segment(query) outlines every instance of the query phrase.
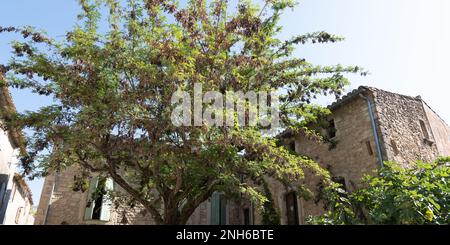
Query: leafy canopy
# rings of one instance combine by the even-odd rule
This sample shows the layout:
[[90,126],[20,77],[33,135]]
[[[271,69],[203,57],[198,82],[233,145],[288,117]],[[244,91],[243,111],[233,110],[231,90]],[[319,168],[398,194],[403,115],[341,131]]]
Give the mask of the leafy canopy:
[[260,186],[264,176],[270,176],[292,186],[303,188],[299,181],[303,178],[305,168],[326,176],[313,160],[293,154],[279,145],[276,139],[261,133],[261,126],[216,127],[205,124],[199,127],[175,127],[171,121],[171,96],[180,89],[191,94],[195,82],[202,84],[204,91],[276,91],[280,93],[280,114],[284,127],[297,131],[310,132],[306,125],[317,120],[329,111],[310,103],[317,95],[326,94],[340,96],[347,81],[343,73],[363,73],[359,67],[329,66],[317,66],[291,54],[297,44],[336,42],[343,38],[323,32],[301,34],[284,41],[277,38],[282,28],[278,23],[283,12],[296,4],[291,0],[264,0],[260,6],[250,1],[229,2],[225,0],[191,0],[181,4],[170,0],[78,0],[82,10],[74,28],[61,40],[56,40],[30,27],[0,27],[0,32],[9,32],[21,34],[25,40],[12,43],[13,57],[9,63],[0,66],[1,72],[7,74],[1,85],[31,90],[35,93],[53,98],[55,103],[37,110],[9,116],[8,125],[34,132],[28,138],[27,150],[22,159],[24,171],[32,176],[43,175],[72,166],[80,166],[82,174],[75,176],[75,189],[86,190],[86,181],[92,172],[111,177],[136,202],[142,205],[152,216],[156,222],[174,224],[185,223],[197,206],[204,201],[215,191],[226,193],[231,198],[241,193],[248,199],[261,204],[268,200]]
[[419,162],[410,168],[406,168],[396,163],[389,162],[385,163],[384,167],[378,171],[378,175],[364,177],[364,187],[350,194],[343,192],[337,185],[327,190],[330,209],[325,215],[318,217],[311,218],[309,223],[318,224],[420,224],[449,224],[450,220],[450,157],[445,158],[440,158],[434,162],[430,163]]

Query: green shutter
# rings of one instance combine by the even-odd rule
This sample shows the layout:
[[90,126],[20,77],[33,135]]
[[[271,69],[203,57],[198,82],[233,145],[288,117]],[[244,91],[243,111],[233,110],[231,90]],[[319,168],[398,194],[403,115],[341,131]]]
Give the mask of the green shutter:
[[211,201],[210,224],[213,225],[219,225],[220,223],[220,193],[216,192],[214,192],[211,197]]
[[103,196],[102,205],[101,211],[100,220],[105,221],[109,221],[110,219],[111,208],[112,204],[111,200],[108,196],[108,193],[113,190],[113,181],[111,178],[107,178],[105,182],[105,190],[107,194]]
[[227,214],[226,211],[227,201],[224,195],[220,195],[220,225],[226,225],[227,216],[225,215]]
[[225,225],[226,223],[227,216],[226,215],[226,204],[227,202],[225,197],[222,193],[214,192],[211,197],[211,207],[210,224],[213,225]]
[[92,195],[95,191],[97,187],[98,183],[98,177],[93,177],[90,182],[89,186],[89,190],[87,198],[87,202],[85,212],[84,219],[87,220],[91,220],[94,208],[95,202],[96,201],[92,200]]

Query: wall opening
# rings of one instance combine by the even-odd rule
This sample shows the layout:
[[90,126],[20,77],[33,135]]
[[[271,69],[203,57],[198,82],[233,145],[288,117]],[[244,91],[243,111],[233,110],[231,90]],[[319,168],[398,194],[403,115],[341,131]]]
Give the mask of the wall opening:
[[295,192],[290,192],[286,194],[285,198],[286,202],[286,206],[287,224],[290,225],[298,225],[299,223],[298,212],[297,201],[297,197]]
[[429,139],[429,133],[424,121],[423,120],[419,120],[419,122],[421,129],[424,139]]
[[367,141],[365,142],[367,150],[370,156],[374,155],[373,148],[372,150],[371,142],[369,141]]
[[2,209],[3,205],[3,201],[5,198],[7,188],[8,180],[9,176],[5,174],[0,174],[0,212]]
[[396,157],[399,153],[399,150],[397,145],[395,141],[393,140],[389,141],[391,142],[391,146],[394,154]]
[[110,217],[111,201],[107,195],[108,191],[113,190],[113,183],[112,179],[108,178],[94,177],[91,181],[89,189],[88,197],[88,201],[86,205],[85,214],[85,220],[94,220],[109,221]]
[[244,219],[244,225],[249,225],[251,224],[250,219],[251,219],[250,214],[250,210],[249,208],[245,208],[243,211]]
[[335,122],[333,119],[329,121],[329,124],[327,130],[327,134],[329,138],[330,139],[331,139],[335,137],[336,137],[336,130],[337,132]]
[[333,182],[340,184],[342,189],[346,191],[347,191],[347,187],[346,185],[345,178],[341,176],[333,176],[332,179]]
[[100,180],[97,189],[98,193],[97,194],[96,192],[97,196],[94,201],[94,205],[92,217],[93,220],[100,220],[103,203],[103,200],[106,193],[105,188],[105,179],[101,179],[103,180]]
[[291,152],[296,152],[295,147],[295,141],[293,141],[289,143],[289,150],[293,151]]

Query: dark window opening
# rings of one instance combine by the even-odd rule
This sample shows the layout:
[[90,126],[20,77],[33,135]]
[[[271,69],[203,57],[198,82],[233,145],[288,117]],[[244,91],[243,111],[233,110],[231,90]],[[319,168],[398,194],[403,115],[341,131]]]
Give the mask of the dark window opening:
[[372,148],[371,143],[370,141],[366,141],[366,146],[369,154],[371,157],[374,153]]
[[107,196],[108,192],[114,189],[113,182],[111,178],[107,178],[98,176],[91,179],[89,186],[89,193],[87,197],[88,198],[85,211],[84,218],[86,220],[93,220],[110,221],[111,210],[110,209],[112,204],[111,201]]
[[8,181],[9,176],[5,174],[0,174],[0,211],[2,208],[3,204],[3,200],[6,194],[7,187]]
[[128,224],[129,222],[127,216],[126,218],[126,214],[127,213],[123,212],[121,221],[119,222],[122,224]]
[[345,191],[347,191],[346,182],[345,183],[345,178],[341,176],[335,176],[337,177],[332,177],[333,182],[337,183],[341,185],[340,187]]
[[329,123],[327,130],[328,137],[331,139],[335,137],[336,135],[336,131],[335,122],[334,120],[330,120]]
[[397,156],[399,154],[399,150],[395,141],[393,140],[391,140],[391,146],[395,156]]
[[294,153],[295,151],[295,141],[294,141],[290,143],[289,146],[289,150],[293,151]]
[[249,208],[245,208],[243,211],[244,219],[244,225],[250,225],[250,210]]
[[100,180],[99,181],[96,196],[95,202],[94,203],[94,207],[92,215],[92,219],[95,220],[100,220],[101,216],[102,209],[104,196],[106,193],[105,189],[105,185],[106,179],[102,179]]
[[429,139],[429,135],[428,130],[426,126],[424,121],[420,120],[419,121],[420,125],[423,135],[424,139]]
[[285,195],[286,200],[287,218],[287,224],[290,225],[298,225],[299,223],[298,215],[297,198],[295,192],[290,192]]

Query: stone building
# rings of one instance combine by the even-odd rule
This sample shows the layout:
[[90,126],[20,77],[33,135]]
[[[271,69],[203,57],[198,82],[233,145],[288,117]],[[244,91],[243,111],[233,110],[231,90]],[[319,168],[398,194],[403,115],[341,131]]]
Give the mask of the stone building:
[[[23,138],[20,132],[12,128],[7,128],[0,119],[0,224],[27,224],[32,223],[32,217],[30,213],[32,202],[31,193],[25,181],[20,175],[16,173],[18,162],[18,158],[19,152],[24,150],[23,145]],[[7,87],[0,87],[0,108],[2,117],[7,117],[10,112],[15,112],[15,107]],[[0,73],[0,79],[3,79],[1,75]]]
[[[106,196],[100,197],[101,200],[91,200],[92,194],[101,184],[105,190],[109,189],[120,190],[120,187],[107,178],[102,185],[97,177],[92,178],[89,190],[84,192],[77,192],[73,191],[73,186],[74,176],[81,171],[73,166],[60,173],[54,173],[46,177],[35,219],[35,225],[83,224],[104,225],[123,225],[127,224],[142,225],[146,225],[155,224],[150,215],[146,213],[143,209],[139,207],[131,208],[127,207],[115,209]],[[187,224],[240,224],[245,221],[239,215],[239,209],[234,202],[228,202],[220,195],[214,194],[209,200],[201,204],[190,218]]]
[[[333,112],[329,119],[330,128],[325,132],[327,137],[336,143],[320,143],[301,134],[295,135],[286,130],[281,136],[285,145],[289,146],[298,153],[309,157],[317,162],[324,168],[329,170],[335,181],[340,182],[348,192],[359,188],[361,178],[382,166],[384,161],[395,161],[406,167],[418,160],[427,161],[432,161],[441,156],[450,156],[450,128],[419,96],[413,97],[393,93],[374,88],[362,86],[354,90],[328,107]],[[292,197],[293,193],[284,187],[274,184],[277,195],[275,202],[278,209],[282,215],[282,224],[302,224],[308,215],[316,215],[322,212],[322,205],[313,200],[307,201],[300,198]],[[307,184],[313,192],[316,187],[316,182],[309,179]]]
[[[411,97],[388,92],[376,88],[360,87],[329,106],[332,113],[329,118],[330,128],[325,132],[334,144],[317,142],[301,134],[296,135],[287,130],[279,136],[284,144],[298,153],[309,157],[330,171],[335,180],[343,184],[347,190],[351,191],[359,187],[361,177],[381,167],[384,161],[395,161],[407,166],[417,160],[431,161],[440,156],[450,156],[450,128],[420,97]],[[36,217],[35,224],[153,224],[150,217],[141,209],[131,210],[112,209],[107,200],[89,200],[92,189],[99,185],[98,180],[92,179],[90,191],[84,193],[71,191],[74,174],[80,172],[73,167],[63,172],[49,175],[45,181]],[[209,200],[201,204],[190,219],[188,224],[261,224],[261,215],[247,202],[232,202],[225,200],[221,195],[215,194]],[[302,224],[308,215],[320,214],[323,210],[321,205],[313,200],[307,201],[297,197],[296,193],[287,186],[273,180],[268,182],[273,194],[273,205],[280,215],[282,224]],[[316,187],[314,178],[308,177],[304,182],[314,192]],[[110,181],[106,180],[102,185],[106,188],[118,188]]]

